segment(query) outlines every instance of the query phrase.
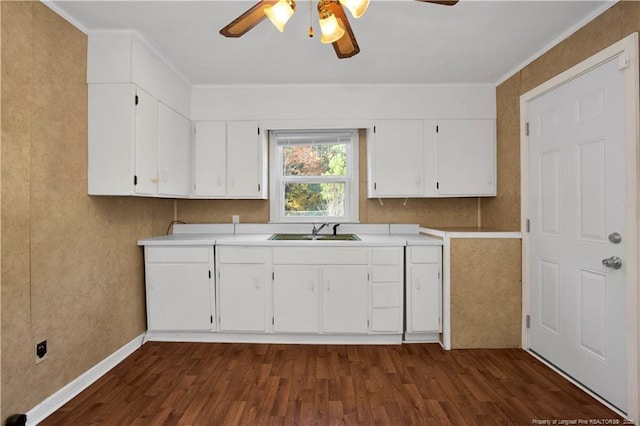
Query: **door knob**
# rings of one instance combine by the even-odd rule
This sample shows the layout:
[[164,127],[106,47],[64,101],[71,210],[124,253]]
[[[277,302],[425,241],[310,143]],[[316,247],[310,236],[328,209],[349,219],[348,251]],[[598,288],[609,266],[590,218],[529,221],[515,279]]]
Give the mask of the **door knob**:
[[612,257],[604,259],[602,261],[603,266],[610,268],[616,269],[620,269],[622,265],[622,259],[616,256],[612,256]]

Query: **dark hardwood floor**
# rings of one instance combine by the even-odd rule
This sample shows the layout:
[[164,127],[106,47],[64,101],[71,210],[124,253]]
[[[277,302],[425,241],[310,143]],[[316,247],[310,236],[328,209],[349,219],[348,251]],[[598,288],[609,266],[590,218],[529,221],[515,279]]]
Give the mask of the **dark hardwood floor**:
[[444,424],[459,425],[532,425],[537,420],[621,419],[618,416],[520,349],[443,351],[438,344],[412,344],[385,346],[221,344],[198,343],[164,343],[150,342],[44,421],[41,425],[162,425],[187,424],[210,425],[232,424],[321,425],[335,424],[430,425]]

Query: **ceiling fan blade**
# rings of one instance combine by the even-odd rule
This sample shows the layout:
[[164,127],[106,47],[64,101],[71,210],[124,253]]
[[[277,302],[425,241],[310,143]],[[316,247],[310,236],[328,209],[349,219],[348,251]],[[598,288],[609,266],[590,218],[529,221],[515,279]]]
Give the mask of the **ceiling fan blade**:
[[429,3],[440,4],[438,5],[452,6],[458,3],[459,0],[415,0],[417,1]]
[[332,43],[337,56],[341,59],[349,58],[359,53],[360,49],[344,11],[343,7],[338,1],[327,4],[327,7],[335,16],[339,24],[343,29],[345,33],[340,39]]
[[250,30],[266,18],[266,16],[263,10],[277,3],[277,0],[261,0],[261,1],[236,18],[236,19],[220,30],[220,34],[226,37],[240,37]]

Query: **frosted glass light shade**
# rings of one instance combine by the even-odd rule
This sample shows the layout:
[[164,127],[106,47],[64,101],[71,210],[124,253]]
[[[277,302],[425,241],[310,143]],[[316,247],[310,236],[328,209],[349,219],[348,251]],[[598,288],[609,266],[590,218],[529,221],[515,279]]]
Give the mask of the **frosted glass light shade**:
[[263,9],[265,14],[279,31],[283,32],[286,24],[293,15],[295,10],[295,2],[292,0],[280,0],[271,7]]
[[350,11],[354,18],[359,18],[364,14],[367,9],[370,0],[340,0],[340,3]]
[[334,14],[332,13],[323,14],[319,21],[321,32],[321,42],[325,44],[329,44],[334,42],[340,39],[345,33],[343,29],[339,24]]

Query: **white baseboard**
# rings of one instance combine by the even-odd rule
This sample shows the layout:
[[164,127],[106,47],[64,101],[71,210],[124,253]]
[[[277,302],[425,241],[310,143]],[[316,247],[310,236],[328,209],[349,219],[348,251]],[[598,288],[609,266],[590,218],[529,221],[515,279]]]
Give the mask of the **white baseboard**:
[[402,343],[402,334],[354,334],[350,335],[342,334],[332,334],[256,333],[199,332],[175,332],[147,331],[144,341],[175,342],[196,342],[219,343],[248,343],[271,344],[378,344],[394,345]]
[[145,334],[144,333],[123,346],[115,352],[68,384],[50,396],[27,412],[27,426],[36,425],[52,414],[61,407],[84,390],[142,346]]

